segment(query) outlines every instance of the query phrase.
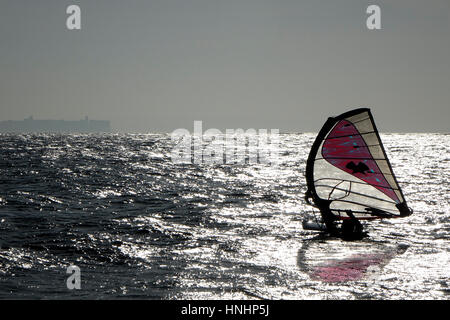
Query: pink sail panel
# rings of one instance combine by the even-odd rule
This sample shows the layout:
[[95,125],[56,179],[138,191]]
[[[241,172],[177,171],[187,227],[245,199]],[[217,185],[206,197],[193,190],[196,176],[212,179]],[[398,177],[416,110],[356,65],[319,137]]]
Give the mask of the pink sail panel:
[[346,120],[341,120],[328,135],[323,144],[322,153],[323,158],[336,167],[362,180],[378,189],[395,201],[400,202],[394,191],[380,171],[378,166],[371,154],[366,143],[354,125],[350,122]]

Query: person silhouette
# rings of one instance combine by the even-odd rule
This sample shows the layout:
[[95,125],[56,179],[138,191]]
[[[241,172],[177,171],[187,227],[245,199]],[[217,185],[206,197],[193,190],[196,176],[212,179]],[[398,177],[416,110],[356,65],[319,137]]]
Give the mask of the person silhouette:
[[359,220],[356,218],[350,210],[346,210],[346,214],[350,217],[344,220],[343,219],[342,225],[340,231],[342,239],[347,240],[358,240],[363,238],[365,234],[363,231],[363,227]]

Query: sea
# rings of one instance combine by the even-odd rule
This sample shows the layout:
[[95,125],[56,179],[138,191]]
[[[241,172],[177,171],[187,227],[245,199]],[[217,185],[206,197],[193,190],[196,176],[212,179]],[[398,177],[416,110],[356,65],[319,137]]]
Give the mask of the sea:
[[317,213],[304,202],[306,159],[315,137],[314,133],[280,133],[278,163],[245,163],[237,164],[175,163],[171,156],[174,146],[170,134],[107,134],[0,134],[0,299],[199,299],[344,300],[409,300],[414,299],[449,300],[450,287],[450,135],[431,133],[387,133],[380,136],[409,206],[415,211],[410,217],[363,222],[369,236],[360,241],[345,241],[302,228],[304,219],[316,219]]

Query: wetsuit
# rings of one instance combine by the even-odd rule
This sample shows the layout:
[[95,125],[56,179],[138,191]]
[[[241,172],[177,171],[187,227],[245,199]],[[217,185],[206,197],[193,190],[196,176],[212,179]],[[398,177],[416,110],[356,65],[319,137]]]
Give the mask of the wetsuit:
[[321,208],[320,210],[322,217],[322,218],[327,228],[327,230],[331,235],[335,236],[339,236],[340,232],[336,224],[336,219],[329,208],[330,207],[325,207],[327,208]]
[[346,213],[349,217],[351,219],[347,219],[343,221],[341,228],[341,237],[345,240],[356,240],[361,239],[366,235],[363,231],[363,227],[359,220],[356,218],[350,210],[346,211]]
[[329,207],[321,209],[322,218],[327,228],[327,231],[333,236],[340,237],[345,240],[356,240],[361,239],[366,235],[363,231],[363,227],[359,220],[356,218],[350,210],[346,212],[350,219],[345,219],[342,223],[341,228],[337,228],[336,219],[329,208]]
[[[322,219],[326,227],[329,234],[333,236],[340,237],[347,240],[352,240],[361,239],[365,234],[362,226],[358,219],[354,216],[351,210],[346,211],[346,213],[350,219],[343,220],[342,227],[338,229],[336,221],[337,217],[331,212],[330,205],[331,201],[327,200],[318,199],[317,198],[315,202],[321,213]],[[310,201],[312,197],[311,193],[307,192],[305,196],[306,203],[313,205]]]

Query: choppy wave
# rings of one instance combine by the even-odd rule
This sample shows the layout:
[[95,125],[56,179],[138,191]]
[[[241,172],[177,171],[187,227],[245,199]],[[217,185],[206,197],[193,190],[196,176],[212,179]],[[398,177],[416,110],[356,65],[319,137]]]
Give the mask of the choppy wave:
[[[315,134],[281,134],[281,160],[277,167],[263,164],[219,165],[173,164],[170,155],[172,144],[168,134],[49,134],[25,135],[0,135],[0,298],[59,298],[244,299],[262,298],[275,299],[447,299],[450,288],[449,276],[450,202],[450,142],[446,134],[384,134],[382,138],[405,195],[415,214],[405,219],[387,220],[366,224],[371,238],[359,244],[344,243],[338,240],[316,239],[314,233],[301,229],[302,218],[312,213],[302,200],[306,185],[304,177],[305,161]],[[81,290],[68,290],[66,268],[76,264],[81,270]],[[367,260],[355,259],[362,246],[367,255]],[[340,272],[348,272],[321,279],[323,273]]]

